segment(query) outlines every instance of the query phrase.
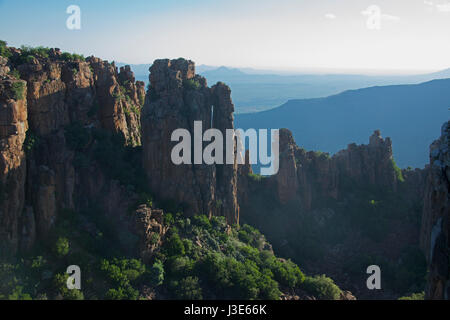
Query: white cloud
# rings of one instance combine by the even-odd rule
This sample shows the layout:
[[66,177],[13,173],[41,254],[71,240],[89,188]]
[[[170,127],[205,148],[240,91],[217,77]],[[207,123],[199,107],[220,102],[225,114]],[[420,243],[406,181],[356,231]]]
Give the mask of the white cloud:
[[384,14],[379,6],[373,5],[371,6],[370,6],[365,10],[361,12],[361,14],[367,16],[377,19],[392,21],[399,21],[400,19],[400,17],[388,14]]
[[325,18],[330,19],[335,19],[338,17],[336,15],[332,13],[329,13],[325,15]]
[[436,7],[439,12],[450,12],[450,3],[445,3],[441,4],[437,4]]
[[435,4],[435,3],[429,0],[424,0],[424,4],[428,6],[428,8],[427,10],[431,12],[435,9],[439,12],[450,12],[450,2],[443,3],[439,4]]

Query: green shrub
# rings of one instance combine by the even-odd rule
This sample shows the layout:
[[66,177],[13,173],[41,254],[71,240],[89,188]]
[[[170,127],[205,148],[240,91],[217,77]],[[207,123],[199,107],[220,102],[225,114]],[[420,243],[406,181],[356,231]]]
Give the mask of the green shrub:
[[53,279],[53,284],[55,292],[58,297],[58,295],[64,300],[84,300],[84,296],[82,292],[81,291],[77,289],[69,290],[67,287],[67,281],[69,277],[69,275],[65,273],[63,274],[56,274]]
[[175,289],[176,298],[184,300],[202,300],[202,289],[199,284],[199,279],[196,277],[189,276],[182,279],[178,282],[173,282],[172,285]]
[[13,82],[11,88],[13,94],[13,98],[16,100],[21,100],[25,98],[25,83],[22,81],[16,81],[18,82]]
[[26,293],[23,292],[23,287],[18,285],[8,297],[8,300],[32,300],[30,294]]
[[338,300],[340,297],[341,291],[331,278],[329,278],[324,275],[319,275],[321,276],[306,277],[303,283],[303,288],[309,293],[313,295],[319,299],[326,300]]
[[211,223],[209,219],[206,215],[198,215],[193,217],[192,221],[194,225],[198,226],[207,230],[210,230],[211,228]]
[[145,266],[140,260],[134,259],[119,259],[115,258],[110,261],[105,259],[101,261],[100,269],[107,278],[109,280],[114,284],[120,287],[125,287],[136,281],[140,277],[145,273]]
[[39,139],[30,129],[26,132],[26,136],[23,147],[27,155],[31,154],[31,153],[39,144]]
[[331,158],[329,153],[324,152],[320,151],[314,151],[314,155],[318,158],[320,158],[324,160],[326,159],[330,159]]
[[61,55],[61,59],[65,61],[73,62],[74,61],[85,61],[85,57],[83,55],[79,55],[74,53],[72,54],[67,52],[63,52]]
[[185,254],[185,250],[184,245],[180,237],[177,233],[173,233],[166,241],[164,246],[165,252],[166,252],[168,256],[184,256]]
[[152,266],[149,271],[150,281],[152,286],[156,287],[162,284],[164,280],[164,268],[163,264],[160,260],[156,260],[154,264]]
[[47,47],[40,46],[36,47],[25,46],[21,46],[21,51],[22,51],[21,55],[24,57],[31,56],[36,56],[44,58],[48,58],[49,57],[49,53],[51,49]]
[[201,86],[199,81],[194,79],[186,79],[188,80],[184,80],[183,83],[184,88],[186,88],[188,90],[198,90],[200,87]]
[[252,239],[250,235],[244,230],[240,230],[238,233],[239,240],[243,242],[249,244]]
[[42,256],[38,256],[32,260],[31,268],[41,268],[47,263],[46,259]]
[[392,158],[391,160],[393,169],[394,169],[396,176],[398,181],[403,182],[405,181],[403,176],[402,171],[397,165],[394,159]]
[[153,245],[159,244],[158,243],[160,239],[160,237],[158,233],[153,233],[150,237],[150,243]]
[[137,300],[139,296],[139,292],[137,290],[130,286],[125,286],[127,287],[120,287],[116,289],[109,289],[105,295],[105,299],[110,300]]
[[14,69],[10,71],[9,74],[11,76],[17,79],[20,79],[21,76],[19,71],[16,69]]
[[59,257],[63,257],[68,255],[70,247],[68,238],[61,237],[56,241],[55,246],[55,254]]
[[257,182],[258,182],[262,181],[265,177],[259,174],[249,173],[248,175],[251,180]]
[[420,292],[422,293],[414,293],[409,296],[400,297],[398,300],[422,300],[426,299],[424,297],[424,292]]
[[277,260],[272,266],[272,271],[277,281],[284,286],[291,288],[294,288],[301,285],[305,280],[305,276],[297,265],[292,262],[293,261],[288,260],[284,262]]
[[7,47],[7,42],[0,40],[0,56],[6,57],[7,58],[11,57],[12,54],[11,53]]

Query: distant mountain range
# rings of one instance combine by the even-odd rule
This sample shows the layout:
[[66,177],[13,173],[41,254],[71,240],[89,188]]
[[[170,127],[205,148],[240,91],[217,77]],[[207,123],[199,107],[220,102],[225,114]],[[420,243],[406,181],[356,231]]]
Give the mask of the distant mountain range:
[[202,75],[206,77],[209,83],[213,83],[220,81],[227,83],[231,87],[233,100],[236,106],[237,113],[245,113],[266,110],[280,105],[289,100],[295,99],[316,98],[330,96],[351,89],[359,89],[374,86],[379,86],[403,84],[416,84],[436,79],[450,78],[450,69],[435,73],[419,75],[393,76],[392,75],[382,76],[335,74],[327,74],[323,75],[315,74],[293,75],[259,74],[250,74],[238,69],[231,69],[223,67],[216,69],[203,72]]
[[[416,84],[436,79],[450,78],[450,69],[428,74],[395,76],[390,75],[378,76],[343,74],[306,74],[286,75],[276,74],[276,71],[259,70],[247,68],[241,69],[200,65],[195,70],[200,74],[207,78],[209,85],[220,81],[224,82],[232,88],[232,96],[236,109],[236,113],[245,113],[261,111],[279,106],[289,100],[295,99],[316,98],[329,96],[351,89],[357,89],[374,86],[405,84]],[[148,83],[148,77],[150,64],[131,65],[138,80]],[[118,63],[119,67],[126,64]]]
[[[287,128],[292,131],[298,145],[310,150],[316,150],[333,153],[345,148],[349,142],[355,142],[359,144],[368,142],[368,138],[376,129],[380,129],[384,137],[388,136],[392,138],[394,155],[398,165],[403,168],[408,166],[417,167],[422,167],[429,162],[428,155],[429,145],[439,136],[442,123],[449,119],[450,95],[450,79],[431,81],[414,85],[403,85],[379,86],[347,91],[324,98],[302,99],[291,100],[279,107],[267,111],[249,114],[237,114],[235,120],[235,126],[239,128]],[[447,71],[440,74],[445,76]],[[419,75],[414,79],[420,79]]]

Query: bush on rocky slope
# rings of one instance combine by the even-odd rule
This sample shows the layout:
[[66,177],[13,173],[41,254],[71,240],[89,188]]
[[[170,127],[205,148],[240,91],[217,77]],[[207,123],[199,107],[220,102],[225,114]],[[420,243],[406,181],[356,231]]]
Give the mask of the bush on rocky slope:
[[[139,259],[125,256],[119,249],[105,250],[114,245],[114,237],[108,233],[106,224],[97,221],[95,226],[99,231],[95,234],[82,230],[88,216],[82,213],[67,212],[62,215],[48,240],[30,254],[19,257],[14,263],[2,262],[0,295],[1,299],[104,299],[133,300],[146,297],[144,293],[150,290],[159,298],[182,299],[280,299],[282,292],[295,293],[298,289],[320,299],[338,299],[340,290],[331,279],[323,277],[305,277],[297,265],[289,260],[277,258],[263,236],[255,229],[249,226],[228,226],[223,217],[214,217],[210,220],[205,216],[197,216],[190,219],[178,214],[171,220],[169,215],[169,231],[160,249],[152,261],[145,264]],[[64,272],[68,264],[79,264],[82,271],[82,290],[68,290],[65,285],[68,275]],[[242,237],[244,231],[246,236]]]

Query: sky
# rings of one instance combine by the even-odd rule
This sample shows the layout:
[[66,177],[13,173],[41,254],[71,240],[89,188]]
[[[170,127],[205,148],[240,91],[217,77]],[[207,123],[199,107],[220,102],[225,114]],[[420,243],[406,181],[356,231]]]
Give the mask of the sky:
[[[0,0],[0,38],[13,46],[23,45],[57,47],[65,51],[97,56],[107,60],[135,64],[150,63],[159,58],[175,58],[182,57],[193,60],[197,64],[279,70],[333,70],[348,72],[364,70],[368,73],[402,73],[443,70],[450,67],[450,0],[230,0],[39,0]],[[70,5],[77,5],[81,11],[81,30],[69,30],[65,23],[70,15],[66,11]]]

